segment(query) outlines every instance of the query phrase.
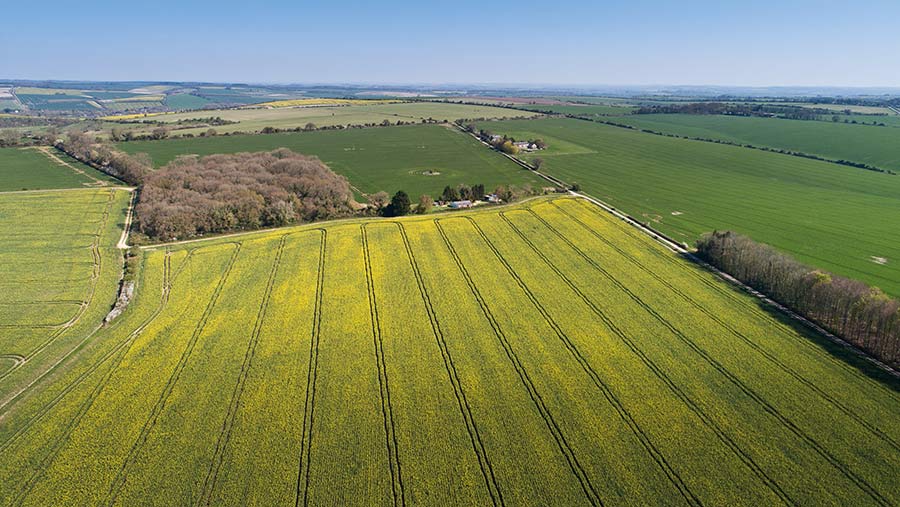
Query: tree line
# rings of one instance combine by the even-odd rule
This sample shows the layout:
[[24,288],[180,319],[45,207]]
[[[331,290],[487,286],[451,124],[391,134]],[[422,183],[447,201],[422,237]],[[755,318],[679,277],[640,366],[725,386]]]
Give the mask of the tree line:
[[[409,196],[404,190],[399,190],[395,195],[389,198],[388,193],[381,191],[367,196],[370,213],[388,217],[404,216],[412,213],[419,214],[425,214],[430,212],[434,206],[436,200],[430,195],[426,194],[420,195],[417,206],[413,207]],[[455,187],[446,185],[438,200],[444,203],[463,200],[482,200],[486,195],[484,184],[475,184],[471,186],[461,184]],[[528,184],[520,186],[512,185],[501,185],[496,188],[493,193],[501,202],[513,202],[528,196],[536,195],[536,191]]]
[[64,140],[58,140],[54,146],[76,159],[101,171],[117,178],[131,185],[138,186],[144,181],[145,176],[152,172],[152,164],[148,155],[144,154],[130,155],[119,150],[108,144],[100,142],[95,138],[85,133],[75,132],[70,132]]
[[373,122],[354,124],[339,124],[319,126],[309,121],[306,125],[289,128],[281,128],[269,126],[264,127],[258,131],[235,131],[220,133],[215,129],[211,127],[197,134],[189,133],[179,133],[180,130],[192,129],[214,125],[224,125],[240,123],[233,121],[223,120],[211,123],[207,119],[189,120],[168,123],[156,121],[136,121],[120,120],[116,122],[125,125],[157,125],[150,132],[140,133],[130,130],[123,130],[115,127],[110,131],[111,140],[118,142],[158,140],[169,138],[185,138],[221,136],[257,135],[305,132],[324,130],[344,130],[426,124],[448,124],[448,120],[440,120],[429,117],[416,120],[405,120],[399,119],[393,122],[387,119],[377,123]]
[[440,199],[445,202],[464,200],[476,200],[483,199],[485,195],[485,188],[483,184],[477,184],[470,186],[463,184],[461,184],[456,187],[445,186]]
[[704,115],[723,115],[773,117],[801,120],[817,120],[820,116],[832,114],[834,112],[826,109],[797,106],[750,103],[739,104],[735,103],[713,102],[693,102],[680,104],[651,105],[643,106],[634,111],[633,114],[681,114]]
[[145,177],[136,210],[139,230],[146,235],[163,240],[183,239],[207,234],[278,226],[350,215],[352,193],[347,179],[336,174],[317,158],[295,153],[288,149],[282,148],[271,152],[243,153],[229,155],[191,156],[181,157]]
[[699,257],[750,286],[760,291],[887,364],[895,367],[900,366],[900,302],[881,291],[864,283],[807,266],[767,245],[758,243],[747,237],[730,231],[717,231],[703,236],[696,244]]

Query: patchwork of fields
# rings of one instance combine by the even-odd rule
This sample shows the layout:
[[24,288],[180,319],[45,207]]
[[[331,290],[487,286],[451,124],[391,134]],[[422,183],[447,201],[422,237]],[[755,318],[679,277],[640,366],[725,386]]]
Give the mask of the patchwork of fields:
[[[801,158],[705,142],[670,138],[584,121],[568,119],[492,122],[481,124],[496,133],[523,139],[542,137],[548,144],[547,150],[523,158],[541,157],[546,161],[541,170],[569,182],[578,182],[584,191],[606,201],[679,240],[691,244],[704,232],[729,229],[740,232],[790,253],[812,265],[867,282],[895,296],[900,296],[900,223],[900,177]],[[850,127],[865,132],[894,131],[888,128]],[[775,125],[798,123],[784,120],[772,120]],[[801,122],[805,125],[815,125],[819,122]]]
[[469,185],[481,183],[488,189],[507,184],[542,186],[543,180],[500,155],[485,149],[469,136],[443,126],[422,125],[399,127],[276,134],[126,142],[118,146],[129,153],[148,153],[157,167],[164,165],[180,155],[270,151],[284,146],[300,153],[317,156],[336,172],[347,177],[352,185],[365,193],[374,193],[383,190],[391,193],[402,189],[415,199],[422,194],[438,196],[446,185],[456,186],[461,183]]
[[562,198],[470,213],[396,220],[358,220],[145,249],[137,299],[119,321],[98,332],[78,362],[64,363],[53,378],[0,411],[0,503],[23,505],[94,504],[332,504],[605,505],[797,504],[894,505],[900,502],[900,426],[900,395],[895,381],[875,379],[850,357],[778,321],[751,300],[581,200]]
[[[502,118],[528,116],[536,113],[493,107],[431,102],[401,103],[380,103],[374,101],[373,105],[329,106],[289,107],[204,110],[182,113],[148,116],[148,120],[170,123],[186,120],[217,117],[238,123],[215,126],[217,133],[236,132],[257,132],[266,127],[285,129],[302,128],[311,122],[318,127],[349,125],[379,124],[386,120],[394,124],[398,121],[419,123],[422,119],[447,120],[485,118]],[[210,127],[195,128],[177,130],[178,135],[188,134],[199,135]],[[148,131],[155,127],[148,127]]]
[[121,182],[77,161],[50,147],[38,147],[36,148],[0,148],[0,192],[27,190],[37,190],[104,186]]
[[[608,120],[639,128],[691,137],[722,140],[735,143],[797,151],[836,160],[846,160],[868,164],[880,168],[900,172],[900,130],[894,128],[826,122],[715,115],[655,114],[651,115],[634,115],[612,118]],[[858,121],[887,121],[886,117],[857,117]]]
[[576,104],[546,105],[538,104],[536,105],[520,105],[516,107],[528,110],[561,114],[575,115],[585,117],[596,116],[594,117],[616,116],[630,114],[636,108],[625,106],[619,106],[600,104]]

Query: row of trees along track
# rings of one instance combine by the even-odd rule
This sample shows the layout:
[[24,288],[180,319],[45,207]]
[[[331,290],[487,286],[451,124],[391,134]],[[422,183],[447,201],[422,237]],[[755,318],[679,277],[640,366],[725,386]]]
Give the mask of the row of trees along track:
[[863,283],[806,266],[773,248],[736,233],[716,231],[701,238],[697,243],[699,256],[716,267],[729,273],[750,286],[765,293],[892,366],[900,366],[900,302]]

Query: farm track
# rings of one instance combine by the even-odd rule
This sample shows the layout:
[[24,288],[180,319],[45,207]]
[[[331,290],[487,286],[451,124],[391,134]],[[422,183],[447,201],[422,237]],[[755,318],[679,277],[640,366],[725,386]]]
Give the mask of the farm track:
[[319,341],[321,326],[322,303],[323,299],[327,234],[327,229],[317,229],[321,234],[318,268],[317,275],[313,322],[311,331],[310,352],[307,375],[306,396],[304,407],[304,419],[302,427],[300,455],[296,485],[295,500],[295,507],[299,507],[302,499],[302,505],[308,506],[309,476],[311,453],[312,433],[315,399],[315,393],[318,364]]
[[625,344],[658,379],[664,383],[672,394],[684,403],[687,408],[715,434],[723,444],[777,496],[787,505],[798,505],[781,488],[779,484],[767,474],[757,462],[748,454],[695,402],[651,359],[589,298],[538,249],[514,225],[510,224],[515,232],[526,241],[528,245],[561,280],[565,282],[606,326]]
[[852,471],[813,438],[807,434],[792,421],[736,376],[681,331],[663,317],[650,306],[580,250],[567,238],[559,233],[538,215],[538,219],[574,249],[597,270],[607,278],[618,288],[693,351],[743,393],[757,404],[767,413],[775,419],[786,429],[802,440],[849,480],[856,485],[880,505],[889,506],[890,502],[885,498],[867,482]]
[[111,486],[104,504],[108,506],[112,506],[125,484],[127,476],[127,468],[136,460],[157,420],[165,407],[169,396],[183,371],[214,307],[218,299],[236,261],[241,248],[241,243],[233,243],[234,251],[219,281],[180,358],[142,429],[119,470]]
[[85,183],[84,185],[95,188],[108,186],[109,184],[66,162],[60,158],[54,153],[52,152],[50,147],[44,146],[35,148],[35,150],[43,154],[53,163],[58,166],[67,168],[78,174],[87,178],[93,181],[93,183]]
[[362,224],[360,227],[365,264],[367,290],[375,349],[376,361],[378,369],[383,419],[391,471],[393,499],[394,507],[406,505],[395,425],[391,403],[383,346],[381,329],[375,295],[371,264],[366,229]]
[[430,298],[422,275],[408,239],[406,231],[402,223],[395,221],[403,241],[409,263],[415,277],[418,289],[430,321],[433,333],[441,352],[445,368],[454,390],[455,396],[475,453],[479,461],[479,465],[492,501],[495,506],[505,505],[502,494],[495,476],[483,442],[460,380],[458,372],[451,355],[438,319]]
[[474,282],[470,274],[463,264],[456,251],[442,227],[439,219],[434,219],[434,223],[457,267],[464,278],[470,290],[507,355],[537,409],[554,438],[561,452],[565,457],[572,472],[578,480],[587,499],[594,506],[603,505],[602,500],[597,493],[562,432],[533,383],[527,372],[511,346],[500,326]]
[[[51,446],[50,452],[43,459],[40,466],[20,488],[13,502],[15,504],[21,504],[43,475],[45,471],[58,455],[64,444],[98,397],[121,364],[137,337],[160,315],[167,305],[172,282],[171,273],[170,253],[165,254],[162,293],[160,303],[151,315],[136,329],[129,334],[128,338],[113,349],[90,369],[64,390],[55,400],[53,404],[42,411],[40,415],[46,414],[56,403],[77,386],[103,363],[108,358],[113,357],[118,352],[117,359],[114,364],[90,393],[74,416],[64,428],[61,434]],[[36,419],[32,419],[22,431],[33,425]],[[4,448],[9,444],[4,443]],[[0,447],[0,453],[4,452]],[[15,436],[22,434],[18,432]]]
[[[18,430],[5,441],[0,444],[0,455],[18,438],[56,405],[70,392],[76,388],[83,382],[120,349],[126,346],[130,347],[132,342],[161,314],[168,302],[169,292],[172,284],[186,265],[188,260],[193,256],[194,250],[191,250],[179,269],[172,275],[171,272],[169,255],[167,251],[164,267],[164,274],[166,282],[163,288],[164,292],[160,304],[151,316],[124,340],[116,345],[68,385],[55,397],[45,405]],[[1,422],[6,414],[0,414]]]
[[[102,271],[102,257],[99,243],[107,223],[114,198],[114,193],[109,191],[107,202],[97,231],[93,236],[93,240],[90,246],[93,267],[89,285],[87,299],[69,321],[52,333],[46,340],[24,356],[23,360],[15,366],[0,374],[0,384],[5,379],[47,348],[66,330],[75,325],[86,312],[93,300],[96,292],[96,288]],[[0,411],[12,400],[56,368],[92,336],[97,329],[93,329],[76,346],[71,349],[35,379],[12,397],[5,399],[0,405]]]
[[[752,314],[778,327],[785,325],[769,313],[762,310],[757,305],[747,305],[746,300],[734,292],[713,281],[694,270],[686,270],[691,276],[733,302],[741,305],[741,310]],[[629,236],[641,242],[645,241],[648,236],[668,249],[686,257],[695,264],[705,269],[730,286],[746,292],[748,287],[743,284],[722,276],[721,272],[684,250],[675,250],[668,242],[660,241],[658,236],[652,235],[638,227],[627,227],[622,229]],[[840,367],[866,383],[872,385],[885,392],[896,400],[900,400],[900,393],[887,387],[882,383],[866,375],[853,366],[831,354],[825,354],[829,362]],[[787,333],[792,339],[811,351],[821,352],[820,348],[805,337],[791,333]],[[649,252],[671,265],[678,265],[679,260],[650,247]],[[592,211],[599,216],[603,215],[598,211]],[[644,233],[644,234],[637,233],[636,229]],[[588,199],[588,203],[594,203]],[[590,226],[584,226],[590,230]],[[813,328],[813,332],[819,333]]]
[[[841,412],[858,423],[895,450],[900,452],[900,445],[884,432],[861,417],[852,410],[834,398],[815,384],[784,363],[746,335],[718,316],[676,287],[667,280],[648,268],[632,256],[591,228],[585,223],[556,204],[550,203],[593,236],[609,246],[639,269],[659,282],[682,299],[745,343],[771,363],[814,392]],[[536,216],[532,209],[528,209],[529,213]]]
[[275,284],[275,280],[280,264],[285,245],[287,234],[281,236],[275,258],[271,267],[264,294],[258,310],[257,316],[240,371],[216,445],[215,452],[205,479],[198,503],[208,505],[212,502],[212,495],[216,485],[226,449],[230,440],[236,414],[239,407],[249,373],[260,337],[270,298]]
[[134,208],[136,203],[137,193],[135,190],[131,190],[130,193],[129,204],[126,213],[125,221],[123,225],[123,230],[116,247],[121,250],[127,250],[129,247],[127,243],[128,236],[131,228],[134,212]]
[[[690,490],[675,470],[671,467],[661,451],[655,446],[650,438],[642,429],[608,385],[604,381],[585,357],[540,302],[534,294],[486,235],[476,221],[469,217],[465,217],[473,226],[483,241],[505,268],[532,304],[539,312],[576,361],[588,375],[607,401],[614,409],[621,419],[629,428],[650,456],[656,463],[689,505],[701,505],[700,501]],[[533,245],[523,235],[519,234],[533,249]],[[501,212],[500,217],[506,220],[505,214]],[[507,221],[509,225],[519,233],[511,223]]]

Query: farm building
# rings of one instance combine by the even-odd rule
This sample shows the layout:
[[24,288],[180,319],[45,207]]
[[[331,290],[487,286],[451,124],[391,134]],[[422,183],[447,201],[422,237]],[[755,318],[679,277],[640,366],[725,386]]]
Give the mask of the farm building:
[[540,149],[537,144],[527,141],[520,141],[513,143],[516,147],[523,151],[535,151]]
[[473,202],[470,200],[462,200],[458,201],[454,201],[450,202],[449,207],[452,209],[459,209],[470,208],[473,206]]

